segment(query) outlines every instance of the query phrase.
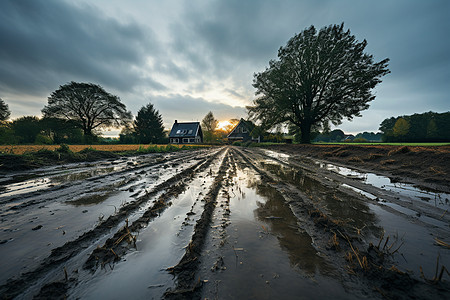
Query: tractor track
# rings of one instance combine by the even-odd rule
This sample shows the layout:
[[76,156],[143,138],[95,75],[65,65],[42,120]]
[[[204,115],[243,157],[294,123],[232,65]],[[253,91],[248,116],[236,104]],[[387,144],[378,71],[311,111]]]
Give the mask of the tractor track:
[[[432,240],[448,241],[448,223],[450,217],[441,206],[424,203],[408,194],[373,185],[347,171],[351,176],[335,172],[331,163],[302,157],[293,157],[276,151],[235,147],[222,147],[155,158],[151,161],[125,162],[122,169],[92,176],[40,190],[38,196],[30,192],[1,198],[2,220],[18,220],[24,224],[16,230],[27,238],[41,234],[43,238],[49,235],[55,242],[50,253],[39,260],[39,264],[19,275],[12,276],[0,286],[0,298],[37,299],[60,298],[87,299],[132,297],[138,299],[153,298],[176,299],[231,298],[295,298],[300,294],[307,298],[371,299],[419,297],[425,299],[446,298],[450,293],[448,278],[449,251]],[[67,216],[70,211],[91,221],[91,227],[76,222],[72,225],[80,227],[81,233],[67,232],[68,241],[57,246],[57,235],[63,229],[53,230],[48,227],[60,224],[43,214],[34,216],[31,210],[55,212]],[[105,196],[98,203],[85,196],[103,192]],[[15,244],[15,239],[1,239],[0,248]],[[93,223],[97,213],[104,212],[102,219]],[[441,278],[429,276],[436,269]],[[77,187],[85,187],[86,191],[76,192]],[[4,222],[7,232],[15,232]],[[59,202],[58,195],[63,196],[63,207]],[[81,206],[68,206],[71,201]],[[37,250],[45,254],[42,247]]]

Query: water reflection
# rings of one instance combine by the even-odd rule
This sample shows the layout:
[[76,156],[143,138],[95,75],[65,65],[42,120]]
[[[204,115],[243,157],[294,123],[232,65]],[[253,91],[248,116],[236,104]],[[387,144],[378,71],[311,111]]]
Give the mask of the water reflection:
[[265,203],[259,203],[258,207],[255,211],[258,220],[266,224],[270,233],[276,236],[282,249],[288,253],[292,268],[298,267],[308,274],[313,275],[319,271],[321,274],[328,275],[334,270],[323,258],[317,255],[317,251],[312,245],[312,238],[305,232],[301,232],[298,227],[297,220],[290,209],[286,204],[282,195],[272,187],[260,185],[256,185],[256,193],[268,199]]
[[407,196],[417,200],[423,201],[431,205],[447,209],[450,205],[450,194],[441,192],[440,191],[418,187],[411,184],[397,182],[389,177],[377,175],[373,173],[365,173],[328,163],[324,163],[316,162],[320,167],[345,176],[361,180],[366,183],[381,189],[387,190],[403,196]]
[[379,235],[382,229],[374,225],[377,221],[375,214],[371,211],[365,202],[360,199],[350,196],[338,190],[323,185],[318,181],[307,175],[300,169],[283,167],[277,164],[271,164],[263,163],[263,167],[283,180],[294,185],[307,195],[313,203],[316,208],[323,208],[327,210],[327,214],[333,219],[348,227],[351,231],[358,232],[358,229],[364,228],[375,236]]

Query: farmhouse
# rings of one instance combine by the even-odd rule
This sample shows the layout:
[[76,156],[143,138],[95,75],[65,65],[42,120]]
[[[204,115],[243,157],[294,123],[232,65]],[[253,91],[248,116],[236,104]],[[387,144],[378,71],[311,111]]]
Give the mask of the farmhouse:
[[201,127],[199,122],[187,122],[179,123],[176,119],[169,135],[169,140],[171,144],[199,144],[203,142],[203,135]]
[[239,122],[235,127],[229,134],[227,137],[230,142],[238,141],[247,142],[247,141],[260,142],[260,137],[256,138],[252,138],[251,133],[255,126],[251,121],[245,121],[242,117]]

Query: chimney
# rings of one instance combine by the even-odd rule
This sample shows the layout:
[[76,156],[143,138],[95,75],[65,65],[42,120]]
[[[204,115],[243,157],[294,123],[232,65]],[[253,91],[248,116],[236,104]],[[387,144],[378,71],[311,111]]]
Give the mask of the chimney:
[[175,122],[176,125],[178,123],[176,119]]

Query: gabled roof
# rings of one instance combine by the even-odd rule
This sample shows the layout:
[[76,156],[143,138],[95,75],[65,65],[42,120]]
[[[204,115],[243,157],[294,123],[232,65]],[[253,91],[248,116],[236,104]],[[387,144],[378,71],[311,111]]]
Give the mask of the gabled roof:
[[[236,128],[240,127],[240,125],[246,128],[248,132],[247,132],[249,136],[255,126],[251,121],[247,121],[242,118],[241,118],[239,122],[228,135],[227,137],[229,137],[236,134],[235,132]],[[239,133],[239,135],[242,135],[242,133]]]
[[201,133],[200,123],[198,122],[184,122],[186,123],[174,122],[173,126],[169,135],[169,137],[187,137],[196,136]]

